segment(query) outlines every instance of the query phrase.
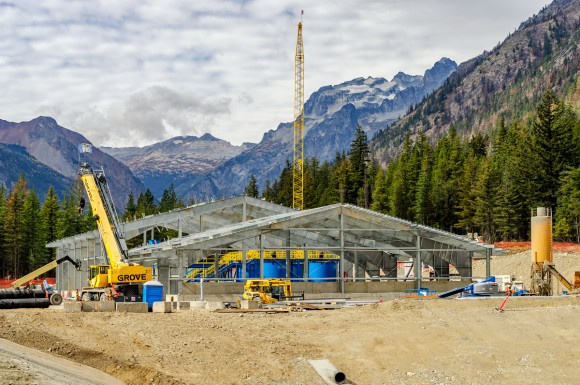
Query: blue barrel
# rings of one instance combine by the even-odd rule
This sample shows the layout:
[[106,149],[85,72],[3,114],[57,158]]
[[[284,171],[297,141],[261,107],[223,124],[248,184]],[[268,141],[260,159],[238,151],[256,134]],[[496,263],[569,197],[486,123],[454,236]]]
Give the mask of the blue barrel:
[[246,278],[259,278],[260,274],[259,267],[259,260],[255,259],[252,260],[247,262],[246,263]]
[[149,281],[143,284],[143,295],[142,300],[148,304],[149,309],[153,308],[152,307],[154,302],[158,302],[163,301],[163,285],[158,281],[152,280],[154,281]]
[[286,278],[286,272],[285,261],[281,260],[264,260],[264,278]]
[[291,260],[291,278],[303,278],[304,272],[304,267],[303,260]]
[[308,276],[311,282],[331,282],[331,279],[321,279],[324,278],[332,278],[336,279],[337,275],[337,260],[319,260],[315,261],[309,260],[308,269]]

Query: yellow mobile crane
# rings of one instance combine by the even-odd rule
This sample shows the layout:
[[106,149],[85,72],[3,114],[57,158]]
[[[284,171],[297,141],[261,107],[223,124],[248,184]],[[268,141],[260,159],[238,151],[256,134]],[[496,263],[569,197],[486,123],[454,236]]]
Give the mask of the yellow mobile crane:
[[97,222],[98,228],[108,261],[108,264],[91,265],[89,272],[89,283],[90,287],[86,287],[81,290],[81,300],[119,300],[136,301],[140,293],[140,287],[143,283],[152,280],[152,268],[129,262],[128,257],[128,251],[124,236],[119,225],[111,194],[107,184],[103,168],[94,171],[87,163],[82,163],[79,173],[87,194],[91,207],[93,216]]

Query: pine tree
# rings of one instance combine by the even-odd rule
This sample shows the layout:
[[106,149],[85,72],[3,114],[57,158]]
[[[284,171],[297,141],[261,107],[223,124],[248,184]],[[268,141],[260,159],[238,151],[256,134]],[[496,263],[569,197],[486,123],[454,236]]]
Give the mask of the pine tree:
[[171,183],[168,189],[164,189],[161,200],[159,206],[159,211],[163,213],[163,212],[167,212],[172,210],[177,207],[177,196],[174,187],[173,183]]
[[337,165],[334,171],[332,179],[332,187],[334,187],[340,203],[345,203],[356,204],[359,186],[354,180],[357,177],[352,173],[351,163],[348,158],[343,158]]
[[256,198],[259,196],[257,181],[256,177],[252,174],[250,178],[250,180],[247,186],[245,187],[244,192],[245,195]]
[[476,202],[475,221],[479,228],[481,233],[486,241],[491,243],[495,242],[495,219],[494,215],[497,192],[497,184],[498,178],[494,173],[494,169],[490,159],[486,158],[482,162],[482,166],[477,179],[477,183],[475,187],[475,198]]
[[137,210],[134,198],[133,192],[130,192],[128,198],[127,204],[123,215],[123,218],[125,221],[130,220],[134,220],[135,218],[136,210]]
[[91,222],[96,222],[93,217],[89,207],[85,207],[83,214],[78,212],[78,204],[80,197],[74,194],[70,195],[65,195],[60,205],[60,209],[57,221],[58,229],[58,238],[66,238],[84,232],[87,228],[87,216]]
[[157,207],[155,203],[155,198],[149,188],[145,192],[140,194],[137,201],[136,212],[136,217],[140,217],[155,214],[157,211]]
[[339,173],[337,171],[338,167],[345,159],[337,154],[337,156],[332,164],[328,163],[325,164],[325,172],[328,176],[327,177],[327,182],[325,186],[320,186],[321,192],[321,196],[319,201],[319,205],[323,206],[337,203],[341,202],[341,194],[344,200],[344,188],[341,184],[340,177]]
[[367,165],[370,159],[369,157],[370,151],[368,143],[368,139],[366,134],[360,125],[357,125],[355,133],[355,137],[351,143],[349,155],[349,163],[350,169],[348,178],[350,183],[346,186],[349,190],[345,198],[348,203],[357,203],[359,196],[362,197],[363,203],[366,207],[370,202],[365,202],[365,198],[368,195],[364,192],[368,189],[367,178]]
[[508,241],[517,238],[518,232],[517,213],[522,200],[521,191],[515,187],[513,175],[512,165],[515,161],[514,157],[517,152],[515,147],[516,139],[513,129],[508,129],[505,125],[504,120],[500,119],[494,140],[493,151],[493,165],[495,172],[499,179],[496,205],[494,213],[496,224],[496,231],[497,235],[500,240]]
[[304,168],[304,208],[307,209],[317,207],[319,199],[319,189],[318,191],[319,184],[323,183],[325,182],[321,180],[319,160],[315,157],[305,159]]
[[573,114],[565,108],[563,104],[552,91],[547,91],[543,96],[541,101],[537,108],[537,117],[532,126],[532,143],[535,157],[536,169],[534,181],[536,185],[534,200],[536,204],[548,207],[555,208],[557,203],[557,196],[560,174],[568,168],[570,160],[575,150],[573,141],[574,131],[574,123]]
[[441,138],[437,145],[435,150],[431,186],[432,186],[433,210],[435,221],[433,225],[448,231],[452,230],[453,225],[457,223],[456,213],[455,212],[458,199],[458,193],[459,189],[458,185],[459,177],[463,168],[463,153],[460,140],[454,127],[451,126],[448,135]]
[[275,202],[288,207],[292,207],[293,203],[293,169],[292,165],[288,159],[282,171],[279,180],[274,184],[273,189],[275,190],[276,196]]
[[[50,186],[41,210],[42,223],[47,243],[51,242],[57,239],[58,233],[58,226],[57,224],[59,212],[59,206],[57,197],[52,186]],[[56,249],[52,248],[47,249],[47,261],[54,260],[56,253]]]
[[388,201],[389,202],[388,190],[386,182],[386,173],[383,169],[379,169],[376,175],[375,184],[373,192],[373,202],[370,209],[383,213],[388,213],[389,209]]
[[6,270],[5,274],[12,276],[19,276],[26,272],[27,264],[26,257],[26,246],[24,236],[24,224],[22,218],[22,212],[28,189],[27,183],[22,174],[20,174],[18,179],[8,197],[6,204],[6,213],[4,219],[3,234],[4,232],[4,242],[3,246]]
[[421,161],[420,170],[415,189],[415,194],[413,211],[414,219],[417,222],[426,225],[430,223],[432,215],[431,189],[432,159],[432,150],[424,134],[420,134],[418,145]]
[[46,264],[47,262],[45,245],[46,243],[46,235],[42,223],[42,219],[40,209],[40,203],[34,190],[31,190],[27,195],[24,201],[23,208],[21,213],[23,226],[23,238],[25,247],[23,251],[24,257],[22,261],[22,265],[23,273],[28,273],[33,270]]
[[580,243],[580,167],[565,172],[562,178],[562,183],[559,191],[558,200],[558,210],[556,214],[555,238],[566,240],[570,239],[577,243]]
[[455,225],[456,228],[460,229],[466,233],[472,233],[476,232],[476,222],[475,218],[476,206],[476,189],[477,177],[480,171],[480,160],[473,152],[467,158],[464,164],[464,168],[462,176],[459,182],[459,195],[456,212],[458,221]]
[[6,277],[8,268],[7,263],[7,259],[4,253],[1,252],[3,247],[1,246],[5,244],[4,226],[6,214],[6,189],[4,184],[0,183],[0,277]]
[[268,201],[272,202],[274,199],[274,194],[271,183],[269,180],[266,180],[264,189],[262,193],[262,198]]
[[325,198],[324,194],[328,187],[331,183],[332,174],[334,166],[330,162],[326,161],[321,165],[317,176],[318,180],[314,182],[316,189],[316,203],[314,207],[319,207],[325,205],[323,201]]
[[394,162],[392,166],[395,169],[393,183],[390,192],[389,206],[391,215],[406,219],[408,218],[409,201],[407,201],[408,183],[406,172],[406,163],[407,157],[405,154],[405,149],[395,164]]

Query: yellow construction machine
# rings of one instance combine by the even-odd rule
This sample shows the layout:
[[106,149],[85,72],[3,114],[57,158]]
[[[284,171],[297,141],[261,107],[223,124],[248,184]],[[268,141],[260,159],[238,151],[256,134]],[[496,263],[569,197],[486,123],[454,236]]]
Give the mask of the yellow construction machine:
[[282,300],[299,299],[304,299],[304,294],[294,295],[290,280],[280,279],[250,279],[245,283],[242,299],[260,302],[263,304],[272,304]]
[[35,279],[41,275],[55,268],[62,263],[67,261],[74,265],[77,271],[80,269],[80,261],[74,261],[68,255],[50,262],[47,264],[18,279],[11,283],[13,288],[18,288],[27,283]]
[[[55,268],[63,262],[69,262],[75,266],[76,270],[80,270],[81,265],[79,260],[75,261],[67,255],[63,257],[50,262],[47,264],[18,279],[11,283],[13,289],[20,289],[24,285],[30,288],[29,282]],[[55,292],[53,288],[49,286],[45,283],[44,289],[46,297],[49,298],[51,305],[60,305],[63,299],[60,293]],[[15,292],[14,298],[17,299],[22,294],[16,294],[17,292]],[[5,297],[9,297],[9,294],[5,293]]]
[[[96,221],[108,262],[107,264],[91,265],[89,272],[89,287],[83,287],[80,293],[82,300],[108,300],[139,301],[142,283],[152,280],[152,268],[129,262],[128,257],[128,251],[125,239],[118,221],[111,194],[107,184],[103,168],[95,171],[85,162],[81,167],[79,173],[90,202],[93,216]],[[81,209],[85,206],[81,198]]]

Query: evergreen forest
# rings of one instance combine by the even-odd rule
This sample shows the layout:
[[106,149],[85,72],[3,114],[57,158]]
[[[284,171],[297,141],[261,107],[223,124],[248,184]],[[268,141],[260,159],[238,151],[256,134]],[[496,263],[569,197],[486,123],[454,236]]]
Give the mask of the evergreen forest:
[[[45,201],[41,203],[36,192],[28,187],[26,180],[21,174],[12,190],[8,192],[4,186],[0,183],[0,278],[8,279],[21,276],[55,259],[55,249],[44,248],[46,244],[55,240],[96,229],[96,222],[91,213],[90,204],[83,209],[79,208],[80,197],[85,193],[82,186],[79,182],[72,186],[69,193],[59,200],[53,188],[49,187]],[[172,185],[164,191],[158,206],[150,189],[139,195],[136,203],[132,192],[128,198],[128,202],[122,219],[127,220],[160,212],[165,212],[184,205],[177,197]],[[170,230],[156,229],[153,235],[156,240],[175,236]],[[144,240],[140,238],[127,241],[130,247],[139,245]],[[48,277],[55,275],[53,271],[47,273]]]
[[[531,121],[505,121],[501,118],[486,134],[461,135],[452,125],[448,133],[438,138],[435,144],[423,132],[413,140],[407,135],[402,144],[399,154],[383,169],[369,151],[368,139],[362,127],[357,128],[349,153],[337,154],[334,161],[321,163],[315,158],[306,159],[304,171],[304,194],[305,209],[336,203],[349,203],[425,225],[464,235],[476,233],[491,243],[504,240],[529,240],[531,209],[538,207],[552,208],[556,239],[580,242],[580,123],[571,106],[566,104],[552,91],[544,93]],[[288,206],[292,206],[292,165],[288,161],[279,178],[273,182],[267,182],[262,195],[265,199]]]

